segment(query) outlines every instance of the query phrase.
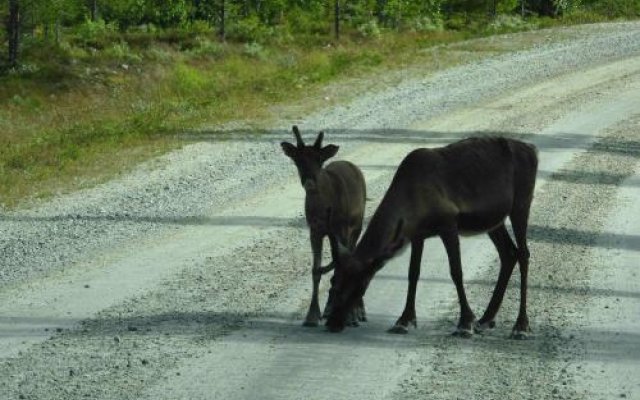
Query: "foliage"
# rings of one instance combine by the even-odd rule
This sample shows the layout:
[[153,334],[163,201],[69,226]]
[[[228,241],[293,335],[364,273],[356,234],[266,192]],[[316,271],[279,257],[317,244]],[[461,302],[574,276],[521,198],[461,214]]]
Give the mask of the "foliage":
[[86,18],[83,22],[75,27],[75,34],[77,38],[87,44],[95,43],[98,40],[114,34],[118,32],[118,24],[114,21],[107,23],[102,19],[94,21]]
[[610,18],[614,18],[627,17],[636,18],[640,17],[640,0],[600,0],[596,1],[592,0],[584,0],[584,9],[592,13]]

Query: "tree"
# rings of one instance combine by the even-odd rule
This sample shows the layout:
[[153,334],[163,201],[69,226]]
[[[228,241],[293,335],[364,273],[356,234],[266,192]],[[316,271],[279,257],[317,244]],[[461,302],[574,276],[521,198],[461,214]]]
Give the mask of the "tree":
[[13,67],[17,66],[20,42],[20,7],[19,0],[9,0],[9,14],[7,20],[8,51],[8,58],[9,66]]
[[91,21],[96,21],[98,12],[97,0],[89,0],[88,3],[89,10],[90,14]]
[[334,31],[336,40],[339,40],[340,36],[340,2],[339,0],[335,0],[334,7]]

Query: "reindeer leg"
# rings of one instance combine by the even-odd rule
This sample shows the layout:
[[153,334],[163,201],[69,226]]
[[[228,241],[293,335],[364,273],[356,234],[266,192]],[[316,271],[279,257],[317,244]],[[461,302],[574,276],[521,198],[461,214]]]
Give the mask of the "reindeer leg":
[[317,233],[318,232],[311,231],[310,235],[310,239],[313,255],[312,278],[313,285],[312,290],[312,296],[311,301],[307,315],[303,324],[303,326],[310,327],[317,327],[321,318],[321,314],[319,305],[318,296],[319,284],[321,279],[320,266],[321,268],[322,245],[323,236]]
[[[325,319],[329,318],[330,315],[332,310],[333,295],[333,291],[334,279],[335,274],[331,277],[330,281],[331,283],[326,303],[322,314],[322,318]],[[334,263],[333,262],[329,265],[333,265]]]
[[498,279],[491,299],[481,319],[476,323],[474,328],[476,332],[480,333],[495,326],[494,319],[501,305],[508,282],[512,274],[517,258],[517,250],[503,223],[488,234],[496,248],[499,254],[500,262],[500,270]]
[[395,324],[388,332],[393,333],[404,334],[408,333],[408,329],[409,325],[417,326],[415,307],[415,296],[420,273],[421,261],[424,243],[424,239],[417,239],[412,242],[410,264],[408,278],[409,282],[405,307],[403,312]]
[[[327,300],[322,316],[324,319],[328,318],[331,313],[333,297],[333,287],[335,272],[330,281],[331,284]],[[332,258],[332,260],[330,264],[324,267],[321,267],[320,270],[323,274],[335,269],[337,265],[337,261],[333,258],[338,253],[338,249],[333,247],[336,246],[330,238],[330,243]]]
[[[348,312],[346,319],[346,325],[349,326],[355,327],[359,326],[361,310],[360,304],[363,300],[361,299],[356,302]],[[351,248],[350,238],[348,234],[348,229],[345,225],[338,231],[339,235],[336,237],[340,243],[345,243]],[[328,317],[331,312],[331,308],[333,300],[333,293],[330,289],[324,316]],[[333,249],[334,244],[331,244],[332,248],[332,254],[338,254],[338,249]],[[336,259],[332,262],[337,264]],[[333,276],[332,278],[332,288],[333,286]]]
[[[364,302],[362,296],[356,303],[354,307],[355,317],[359,322],[366,322],[367,320],[365,307]],[[356,244],[359,237],[362,229],[361,224],[357,228],[352,231],[349,243],[349,249],[354,252]]]
[[457,228],[455,226],[441,232],[440,236],[446,249],[448,255],[450,267],[450,274],[455,285],[458,296],[460,307],[460,317],[458,325],[454,335],[466,338],[471,337],[473,333],[472,326],[475,320],[475,316],[470,307],[467,299],[463,284],[463,278],[460,253],[459,238]]
[[320,267],[315,271],[321,275],[323,275],[335,269],[335,263],[332,261],[331,263],[325,266],[321,267]]
[[521,275],[520,290],[521,295],[519,311],[517,319],[513,329],[511,337],[515,339],[526,339],[531,331],[529,326],[529,322],[526,309],[527,289],[527,283],[528,269],[530,254],[527,244],[527,238],[526,238],[528,222],[529,207],[528,206],[510,216],[517,246],[517,256]]

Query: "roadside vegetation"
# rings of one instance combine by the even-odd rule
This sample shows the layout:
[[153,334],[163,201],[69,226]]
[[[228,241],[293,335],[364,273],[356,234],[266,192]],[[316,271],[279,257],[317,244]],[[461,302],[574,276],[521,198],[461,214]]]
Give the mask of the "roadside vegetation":
[[[640,17],[640,0],[579,1],[575,0],[434,0],[423,2],[406,0],[310,1],[280,0],[207,1],[187,0],[158,1],[154,0],[81,1],[75,0],[11,0],[0,5],[0,20],[7,22],[0,34],[0,208],[12,208],[26,200],[93,185],[144,160],[185,143],[183,134],[204,126],[215,127],[240,119],[250,126],[252,122],[268,120],[275,107],[300,104],[307,111],[326,103],[325,91],[328,84],[338,96],[354,95],[353,86],[339,83],[365,76],[415,65],[428,70],[469,60],[452,46],[466,39],[568,24]],[[469,45],[463,47],[468,54],[508,50]]]

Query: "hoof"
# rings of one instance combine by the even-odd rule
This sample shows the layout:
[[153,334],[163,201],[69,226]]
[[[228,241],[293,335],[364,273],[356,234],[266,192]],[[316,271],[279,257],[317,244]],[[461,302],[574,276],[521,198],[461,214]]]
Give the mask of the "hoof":
[[329,326],[328,324],[327,329],[330,333],[339,333],[343,331],[344,329],[344,327],[342,326]]
[[475,333],[477,333],[481,334],[491,329],[495,328],[495,321],[491,320],[492,321],[483,322],[485,323],[476,322],[473,329]]
[[409,331],[408,326],[406,326],[399,324],[397,324],[395,325],[387,331],[388,333],[397,334],[407,334]]
[[458,337],[466,339],[473,337],[473,330],[471,329],[460,328],[456,329],[452,334],[452,336]]
[[511,339],[516,340],[527,340],[531,337],[530,336],[528,331],[515,330],[511,333],[510,337]]
[[319,321],[317,320],[305,320],[302,325],[302,326],[307,327],[315,327],[319,326]]

